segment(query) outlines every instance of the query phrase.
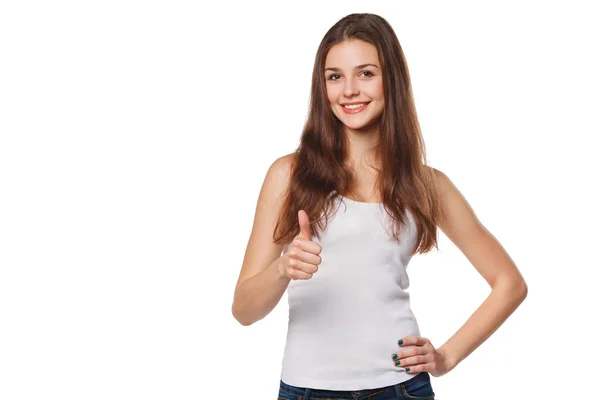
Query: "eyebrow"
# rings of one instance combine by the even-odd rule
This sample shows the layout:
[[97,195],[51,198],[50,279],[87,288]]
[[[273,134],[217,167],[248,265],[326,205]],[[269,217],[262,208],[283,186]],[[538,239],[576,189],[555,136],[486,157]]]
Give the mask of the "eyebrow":
[[[372,64],[362,64],[355,67],[354,66],[354,70],[360,69],[368,66],[372,66],[378,68],[380,68],[376,65]],[[336,67],[329,67],[324,69],[326,70],[324,71],[331,70],[335,72],[341,72],[341,69]]]

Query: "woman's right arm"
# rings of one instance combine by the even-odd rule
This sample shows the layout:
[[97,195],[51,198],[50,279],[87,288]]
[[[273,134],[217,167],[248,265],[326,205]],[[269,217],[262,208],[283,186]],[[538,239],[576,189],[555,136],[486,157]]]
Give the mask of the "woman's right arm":
[[283,245],[273,243],[273,232],[289,180],[290,164],[292,155],[286,155],[274,161],[267,173],[262,186],[257,203],[253,226],[247,246],[238,281],[236,285],[232,307],[232,313],[236,320],[246,327],[263,318],[271,312],[279,302],[291,279],[286,276],[284,263],[287,255],[282,255]]
[[282,275],[281,256],[260,273],[243,281],[236,287],[232,309],[233,316],[244,326],[250,325],[260,320],[270,313],[280,301],[290,281],[290,279]]

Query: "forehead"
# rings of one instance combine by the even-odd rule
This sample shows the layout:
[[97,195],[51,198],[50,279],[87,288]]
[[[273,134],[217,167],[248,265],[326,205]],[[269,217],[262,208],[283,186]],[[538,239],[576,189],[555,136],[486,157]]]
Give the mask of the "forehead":
[[331,67],[346,68],[350,69],[357,65],[368,63],[379,65],[377,50],[375,46],[362,40],[355,39],[341,42],[331,47],[325,59],[325,68]]

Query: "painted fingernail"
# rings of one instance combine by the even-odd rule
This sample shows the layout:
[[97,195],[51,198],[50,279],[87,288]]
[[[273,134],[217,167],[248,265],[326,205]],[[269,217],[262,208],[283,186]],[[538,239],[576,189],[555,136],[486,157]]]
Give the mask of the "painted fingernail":
[[400,365],[400,361],[396,361],[395,364],[396,366]]
[[406,371],[410,371],[410,368],[406,368]]
[[398,345],[402,345],[403,344],[403,340],[399,340],[398,343]]
[[393,354],[392,358],[393,356],[393,360],[394,359],[398,358],[397,354]]

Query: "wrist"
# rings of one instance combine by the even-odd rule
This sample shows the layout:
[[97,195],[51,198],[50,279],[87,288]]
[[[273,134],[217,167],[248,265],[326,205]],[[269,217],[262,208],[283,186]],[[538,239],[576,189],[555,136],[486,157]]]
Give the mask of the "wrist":
[[451,352],[448,352],[448,349],[443,346],[442,346],[438,349],[444,356],[445,364],[447,371],[450,371],[456,367],[457,363]]
[[287,277],[284,268],[284,264],[282,261],[282,256],[275,261],[275,268],[277,275],[278,278],[281,279],[287,279]]

